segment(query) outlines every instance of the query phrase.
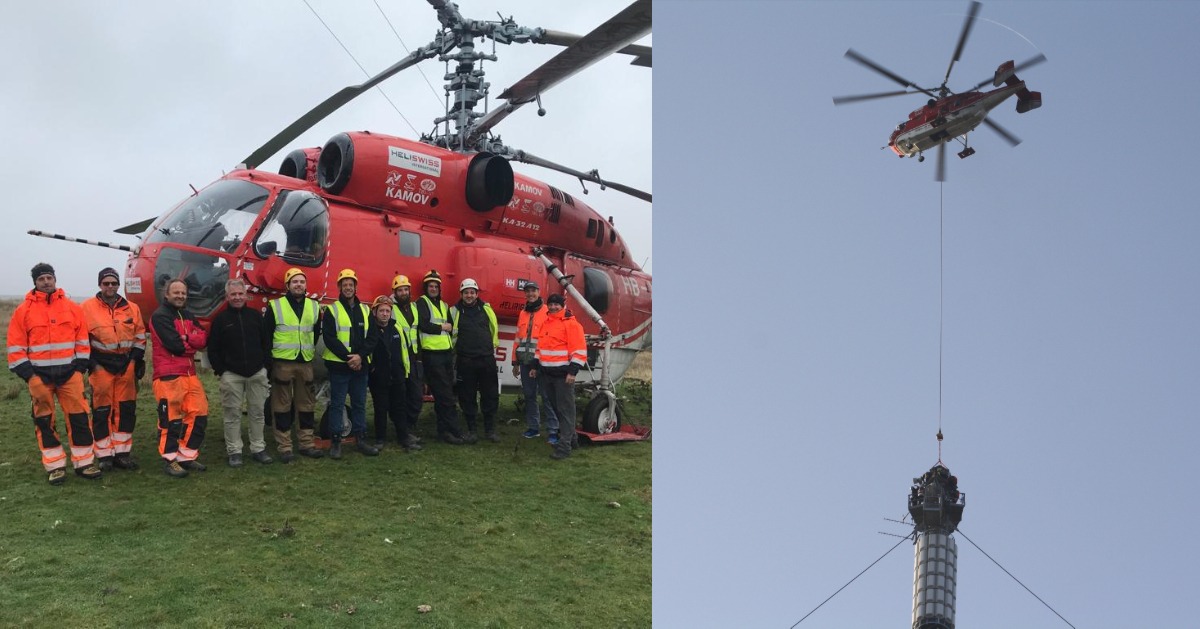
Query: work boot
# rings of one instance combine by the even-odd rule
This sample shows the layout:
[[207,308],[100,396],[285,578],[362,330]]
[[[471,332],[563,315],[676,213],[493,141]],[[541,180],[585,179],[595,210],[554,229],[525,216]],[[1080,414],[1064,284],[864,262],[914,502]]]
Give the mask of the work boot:
[[251,453],[251,458],[260,463],[261,464],[269,464],[273,462],[273,458],[264,450],[259,451]]
[[112,470],[114,466],[113,461],[114,460],[112,456],[105,457],[100,457],[98,461],[98,465],[99,469],[103,472],[108,472]]
[[340,436],[335,435],[333,437],[331,446],[329,452],[330,459],[338,460],[342,459],[341,444]]
[[361,438],[356,439],[356,449],[365,456],[376,456],[379,454],[379,450],[367,443],[365,438]]
[[560,448],[556,447],[551,453],[550,458],[557,460],[562,460],[568,458],[571,454],[571,450],[569,449]]
[[129,471],[137,470],[139,466],[129,453],[120,453],[115,456],[113,463],[115,467],[120,469],[131,470]]
[[303,448],[303,447],[299,449],[299,453],[303,456],[310,458],[317,459],[321,458],[325,455],[325,451],[314,448]]
[[410,452],[423,449],[418,440],[414,435],[409,435],[401,441],[402,448]]
[[446,433],[439,436],[440,440],[446,443],[454,445],[460,445],[464,444],[464,440],[460,437],[456,435],[450,433]]
[[193,461],[180,461],[179,464],[182,468],[190,472],[203,472],[207,469],[205,465],[197,461],[191,460]]
[[[295,456],[292,451],[288,450],[279,453],[281,463],[285,464],[289,464],[294,460]],[[303,450],[300,451],[303,453]]]
[[228,466],[232,468],[238,468],[242,467],[243,463],[242,456],[240,453],[236,453],[228,455]]
[[164,472],[168,475],[175,478],[182,478],[188,476],[188,471],[179,465],[179,463],[174,461],[168,461],[164,463]]
[[477,436],[473,432],[469,431],[463,436],[462,441],[467,444],[474,444],[478,442]]
[[56,486],[64,484],[66,477],[66,473],[64,468],[59,468],[49,472],[48,479],[49,484]]
[[94,463],[81,468],[76,468],[75,471],[76,475],[90,480],[95,480],[101,478],[103,473],[99,467]]
[[492,432],[488,432],[486,438],[490,441],[494,443],[498,443],[502,440],[495,431],[490,431]]

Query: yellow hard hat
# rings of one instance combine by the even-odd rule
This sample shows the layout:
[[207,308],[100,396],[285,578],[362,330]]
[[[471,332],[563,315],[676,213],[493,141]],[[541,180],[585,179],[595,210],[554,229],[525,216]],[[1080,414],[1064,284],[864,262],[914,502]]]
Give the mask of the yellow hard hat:
[[411,287],[410,281],[407,276],[403,275],[398,275],[393,279],[392,286],[393,291],[394,290],[400,287],[406,286]]
[[355,273],[352,269],[344,269],[339,272],[336,282],[338,285],[344,279],[349,278],[354,280],[357,285],[358,279]]
[[430,270],[424,277],[422,283],[425,284],[434,281],[438,282],[439,284],[442,283],[442,279],[436,270]]
[[294,267],[289,269],[285,273],[284,278],[285,284],[289,283],[292,278],[298,275],[307,277],[303,270]]

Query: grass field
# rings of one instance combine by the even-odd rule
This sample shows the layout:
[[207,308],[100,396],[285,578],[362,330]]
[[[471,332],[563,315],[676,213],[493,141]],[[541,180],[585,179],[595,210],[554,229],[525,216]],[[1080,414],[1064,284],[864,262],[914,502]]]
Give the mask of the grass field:
[[[219,398],[212,373],[204,375],[212,411],[201,459],[210,470],[180,480],[163,475],[155,449],[153,409],[148,387],[143,385],[133,454],[143,465],[137,472],[115,470],[96,482],[69,475],[64,487],[49,486],[39,460],[24,383],[8,372],[0,381],[0,626],[118,627],[123,626],[255,627],[350,626],[396,627],[636,627],[651,625],[651,443],[647,442],[585,447],[563,463],[550,460],[545,442],[520,438],[524,425],[510,395],[501,399],[501,442],[456,447],[433,442],[431,408],[422,417],[417,431],[426,439],[426,450],[409,455],[392,446],[373,459],[350,451],[342,461],[299,459],[290,465],[246,463],[240,470],[225,466]],[[651,424],[650,382],[627,380],[621,391],[631,423]],[[6,330],[12,304],[0,307],[0,321]],[[649,355],[638,367],[649,380]]]

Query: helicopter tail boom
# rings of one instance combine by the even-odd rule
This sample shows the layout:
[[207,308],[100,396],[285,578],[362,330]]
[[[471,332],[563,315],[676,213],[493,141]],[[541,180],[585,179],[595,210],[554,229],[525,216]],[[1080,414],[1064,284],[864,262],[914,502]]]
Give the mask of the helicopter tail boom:
[[1016,107],[1018,113],[1024,113],[1040,107],[1042,103],[1040,92],[1033,92],[1026,89],[1024,83],[1015,75],[1016,67],[1013,60],[1009,60],[1000,65],[997,69],[992,82],[994,87],[998,87],[1003,84],[1013,87],[1021,87],[1016,93],[1018,99]]

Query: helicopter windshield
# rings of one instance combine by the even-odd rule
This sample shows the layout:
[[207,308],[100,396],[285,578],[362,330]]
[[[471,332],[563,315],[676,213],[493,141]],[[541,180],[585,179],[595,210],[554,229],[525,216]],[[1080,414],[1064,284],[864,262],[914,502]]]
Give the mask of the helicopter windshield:
[[255,253],[264,258],[271,255],[280,255],[290,263],[313,266],[323,262],[326,241],[329,230],[328,208],[324,199],[308,191],[284,190],[279,193],[271,212],[255,243]]
[[220,180],[179,204],[173,212],[146,237],[146,244],[169,243],[185,245],[225,252],[232,252],[241,244],[269,195],[268,190],[256,184],[242,180]]

